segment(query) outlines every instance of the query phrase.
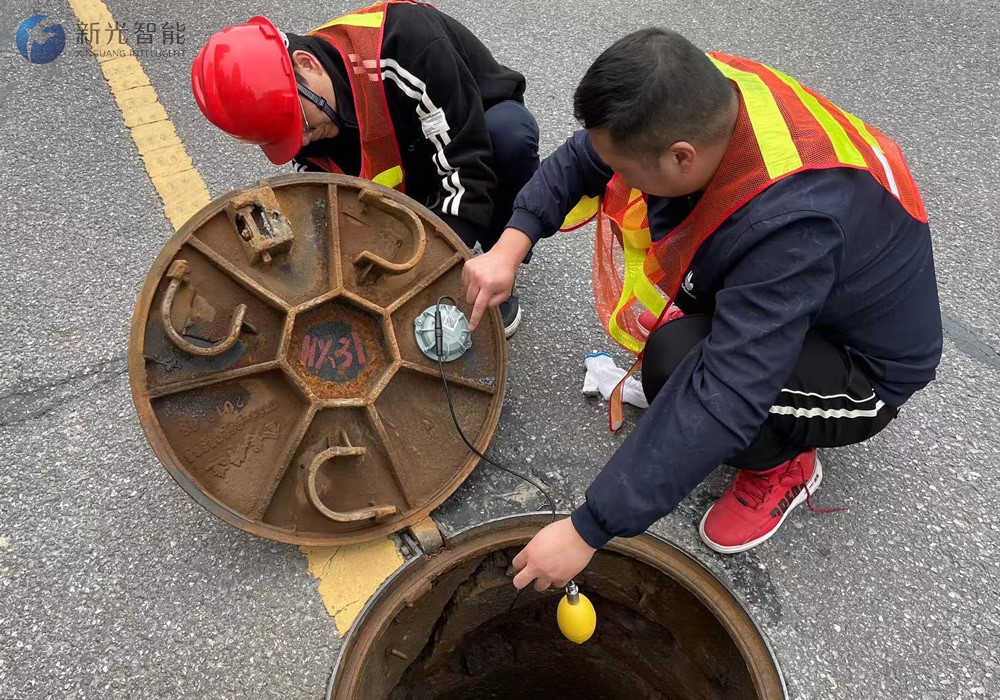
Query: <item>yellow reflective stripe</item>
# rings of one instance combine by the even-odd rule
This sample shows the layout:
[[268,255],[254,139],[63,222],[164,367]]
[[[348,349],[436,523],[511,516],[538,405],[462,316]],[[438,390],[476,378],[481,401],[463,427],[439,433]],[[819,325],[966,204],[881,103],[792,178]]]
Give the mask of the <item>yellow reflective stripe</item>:
[[868,130],[866,125],[860,119],[849,113],[841,111],[857,130],[865,141],[869,144],[872,149],[874,154],[881,164],[885,173],[888,186],[892,194],[899,198],[899,193],[898,188],[892,168],[885,156],[878,142],[875,138]]
[[861,120],[852,114],[842,110],[842,113],[851,123],[856,129],[865,141],[875,150],[882,151],[877,141],[874,137],[868,130],[866,124]]
[[403,172],[401,166],[395,166],[376,175],[371,181],[390,188],[394,188],[403,182]]
[[597,213],[600,201],[599,197],[582,197],[565,218],[560,228],[563,229],[570,229],[575,228],[585,223],[594,217]]
[[623,250],[625,258],[625,276],[622,297],[619,301],[619,310],[634,295],[648,310],[658,315],[663,309],[665,305],[665,301],[644,273],[644,262],[651,244],[651,235],[649,229],[622,229]]
[[626,249],[630,248],[641,249],[644,253],[651,245],[651,231],[645,228],[631,229],[621,227],[623,245]]
[[622,227],[634,230],[638,230],[643,227],[643,223],[646,218],[647,209],[645,202],[642,198],[642,193],[638,190],[633,188],[630,192],[628,202],[622,221]]
[[658,317],[661,313],[666,305],[666,301],[659,292],[657,286],[656,288],[643,273],[637,280],[634,290],[634,294],[643,305],[652,313]]
[[334,19],[327,23],[313,30],[313,32],[321,30],[325,28],[337,25],[342,25],[359,27],[376,28],[381,27],[384,16],[384,12],[375,12],[377,13],[350,14]]
[[[644,247],[636,247],[626,243],[623,247],[625,269],[622,294],[609,320],[608,331],[612,338],[627,348],[638,354],[644,345],[621,328],[617,321],[618,316],[629,302],[636,299],[657,316],[663,309],[666,303],[644,274],[643,266],[647,252],[648,244]],[[623,241],[628,238],[641,239],[644,231],[623,231]],[[645,239],[649,241],[649,231],[645,230]]]
[[820,125],[830,140],[839,161],[844,164],[859,167],[867,167],[867,163],[842,126],[814,96],[805,91],[799,83],[785,73],[768,66],[764,66],[775,74],[779,79],[791,88]]
[[621,329],[616,320],[615,316],[612,316],[609,322],[608,332],[611,337],[620,344],[637,355],[643,350],[644,343],[634,338],[622,329]]
[[760,77],[754,74],[734,68],[710,56],[717,68],[729,79],[737,83],[770,178],[774,179],[802,167],[802,160],[793,141],[787,125],[770,90]]

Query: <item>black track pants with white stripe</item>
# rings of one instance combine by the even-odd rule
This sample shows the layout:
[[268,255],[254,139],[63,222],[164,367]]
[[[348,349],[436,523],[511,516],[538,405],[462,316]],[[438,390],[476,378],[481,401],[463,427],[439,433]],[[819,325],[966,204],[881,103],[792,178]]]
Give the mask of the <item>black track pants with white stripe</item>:
[[[879,400],[864,372],[843,349],[833,344],[817,331],[810,331],[806,336],[797,366],[776,398],[758,435],[742,453],[728,462],[731,466],[751,470],[766,470],[792,458],[804,450],[815,447],[837,447],[861,442],[880,432],[898,413],[898,409]],[[652,400],[687,353],[710,333],[711,315],[690,315],[670,322],[657,329],[649,338],[643,355],[642,382],[647,399]]]

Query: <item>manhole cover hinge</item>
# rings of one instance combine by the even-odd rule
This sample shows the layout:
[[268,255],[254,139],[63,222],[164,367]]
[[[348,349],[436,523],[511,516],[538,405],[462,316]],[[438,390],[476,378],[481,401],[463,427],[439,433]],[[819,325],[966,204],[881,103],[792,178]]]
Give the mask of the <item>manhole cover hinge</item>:
[[425,555],[433,555],[440,551],[444,546],[444,538],[436,522],[431,517],[427,517],[408,528],[407,533],[419,546]]

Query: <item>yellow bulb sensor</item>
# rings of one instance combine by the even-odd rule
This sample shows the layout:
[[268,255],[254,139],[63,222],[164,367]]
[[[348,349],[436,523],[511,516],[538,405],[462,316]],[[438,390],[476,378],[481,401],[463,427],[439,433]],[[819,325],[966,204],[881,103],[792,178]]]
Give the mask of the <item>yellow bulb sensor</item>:
[[596,612],[592,603],[585,595],[581,594],[575,582],[571,581],[566,588],[566,592],[558,604],[557,613],[557,624],[562,634],[570,641],[576,644],[581,644],[589,640],[596,630]]

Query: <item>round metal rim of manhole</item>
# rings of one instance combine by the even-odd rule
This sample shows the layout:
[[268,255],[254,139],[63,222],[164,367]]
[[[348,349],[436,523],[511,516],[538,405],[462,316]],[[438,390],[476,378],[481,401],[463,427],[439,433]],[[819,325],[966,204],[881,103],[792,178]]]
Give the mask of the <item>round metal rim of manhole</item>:
[[[441,622],[445,616],[459,614],[454,591],[462,589],[464,572],[492,565],[497,580],[491,584],[498,592],[489,600],[490,584],[478,579],[464,589],[485,596],[472,603],[474,623],[460,642],[486,646],[488,659],[502,657],[505,651],[489,646],[496,619],[508,618],[506,631],[516,636],[524,625],[536,625],[535,630],[524,633],[538,643],[538,624],[545,626],[543,645],[572,659],[577,654],[594,653],[587,645],[601,644],[611,615],[609,605],[630,608],[640,617],[670,626],[674,634],[666,634],[683,647],[687,626],[714,620],[720,628],[714,633],[732,642],[733,648],[717,658],[705,648],[676,654],[676,659],[722,664],[718,678],[740,678],[740,687],[721,687],[701,678],[684,692],[658,687],[663,697],[730,697],[784,700],[788,695],[783,676],[770,644],[756,623],[729,588],[685,551],[651,533],[632,538],[616,538],[598,552],[590,566],[576,579],[582,592],[594,602],[598,614],[597,633],[579,648],[561,637],[554,622],[558,595],[526,589],[518,597],[510,583],[507,562],[551,518],[548,513],[510,516],[474,526],[446,538],[443,550],[411,559],[384,582],[362,610],[346,638],[333,675],[328,697],[337,700],[394,700],[399,697],[438,697],[407,683],[417,676],[410,668],[419,665],[460,669],[460,673],[485,672],[471,668],[468,658],[452,664],[432,656],[434,646],[455,646],[456,634]],[[533,655],[513,654],[519,674],[531,674],[535,664],[548,676],[560,674],[558,657],[537,658],[537,645]],[[635,586],[626,570],[648,571],[652,584]],[[517,692],[511,680],[503,697],[537,697]],[[610,667],[625,673],[626,661],[616,657]],[[610,697],[589,691],[572,697]],[[655,654],[655,645],[641,646],[643,653]],[[498,617],[482,610],[491,605]],[[506,671],[499,677],[512,678]]]
[[[404,195],[361,179],[329,174],[298,174],[272,178],[218,198],[196,213],[166,244],[146,277],[133,314],[128,357],[132,395],[142,427],[157,457],[184,490],[210,512],[245,531],[279,541],[307,545],[338,545],[370,540],[419,523],[459,487],[478,462],[455,431],[436,363],[416,345],[414,320],[443,295],[450,295],[465,314],[472,314],[461,287],[461,267],[472,254],[440,218]],[[464,432],[480,452],[486,449],[498,424],[505,389],[506,351],[502,322],[495,308],[484,317],[470,350],[444,366]]]

